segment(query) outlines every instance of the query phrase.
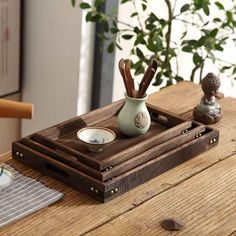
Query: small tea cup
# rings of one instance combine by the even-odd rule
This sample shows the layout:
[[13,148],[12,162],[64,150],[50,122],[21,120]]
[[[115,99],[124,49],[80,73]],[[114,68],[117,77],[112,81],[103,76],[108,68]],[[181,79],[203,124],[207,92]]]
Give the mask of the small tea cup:
[[114,140],[116,136],[114,132],[111,130],[107,128],[103,127],[87,127],[80,129],[77,133],[77,135],[78,139],[86,145],[90,151],[95,152],[99,152],[103,150],[104,146],[110,143]]

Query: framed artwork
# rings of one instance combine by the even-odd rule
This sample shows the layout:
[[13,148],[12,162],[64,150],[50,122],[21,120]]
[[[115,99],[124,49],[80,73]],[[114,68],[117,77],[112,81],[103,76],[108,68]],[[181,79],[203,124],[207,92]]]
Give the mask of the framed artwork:
[[21,9],[20,4],[21,6],[20,0],[0,0],[0,97],[3,97],[9,94],[19,91],[20,86],[19,85],[19,76],[20,48],[20,15]]

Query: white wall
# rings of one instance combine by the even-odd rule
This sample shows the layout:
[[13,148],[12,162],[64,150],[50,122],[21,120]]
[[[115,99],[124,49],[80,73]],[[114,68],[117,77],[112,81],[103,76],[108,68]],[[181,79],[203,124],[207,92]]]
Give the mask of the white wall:
[[33,120],[24,120],[22,123],[22,136],[34,132],[70,118],[77,114],[77,108],[79,84],[79,71],[80,55],[81,33],[81,11],[78,7],[74,8],[71,6],[70,1],[60,0],[25,0],[24,30],[25,29],[23,40],[24,47],[23,48],[24,57],[23,76],[23,93],[22,97],[24,101],[30,102],[35,104],[35,115]]
[[[80,115],[87,112],[91,110],[92,88],[93,65],[93,64],[95,33],[95,24],[93,23],[86,22],[85,18],[86,16],[86,11],[82,11],[81,33],[80,63],[79,72],[79,92],[77,108],[77,115]],[[86,2],[90,3],[91,4],[93,0],[87,0]]]
[[[11,150],[11,143],[16,140],[20,137],[20,121],[19,119],[7,118],[0,118],[0,154]],[[3,98],[6,99],[18,101],[20,100],[20,94],[17,94],[9,96]]]

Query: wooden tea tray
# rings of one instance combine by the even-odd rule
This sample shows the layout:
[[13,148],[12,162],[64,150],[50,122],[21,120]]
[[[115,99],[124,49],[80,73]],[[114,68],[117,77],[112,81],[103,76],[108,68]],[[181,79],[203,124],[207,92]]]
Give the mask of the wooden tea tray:
[[[186,121],[180,117],[147,104],[151,117],[152,121],[150,129],[146,134],[131,138],[124,135],[120,132],[117,126],[117,114],[125,101],[120,101],[64,122],[26,137],[15,142],[12,147],[13,151],[13,158],[25,164],[46,174],[54,177],[82,191],[103,202],[110,200],[160,174],[168,170],[217,145],[219,136],[219,132],[196,122],[190,121]],[[88,150],[86,146],[77,139],[77,130],[87,126],[98,126],[107,127],[113,130],[116,134],[116,138],[114,142],[106,146],[102,152],[95,153]]]

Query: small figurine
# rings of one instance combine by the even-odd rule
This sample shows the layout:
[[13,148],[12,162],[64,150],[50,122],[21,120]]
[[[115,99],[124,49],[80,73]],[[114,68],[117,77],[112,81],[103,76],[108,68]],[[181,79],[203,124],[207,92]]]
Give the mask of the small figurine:
[[217,92],[221,84],[219,78],[217,77],[212,73],[209,73],[203,78],[202,83],[202,89],[204,93],[204,95],[201,100],[199,105],[194,108],[193,112],[193,116],[195,120],[205,124],[213,124],[217,122],[221,119],[222,115],[221,106],[217,103],[216,98]]

